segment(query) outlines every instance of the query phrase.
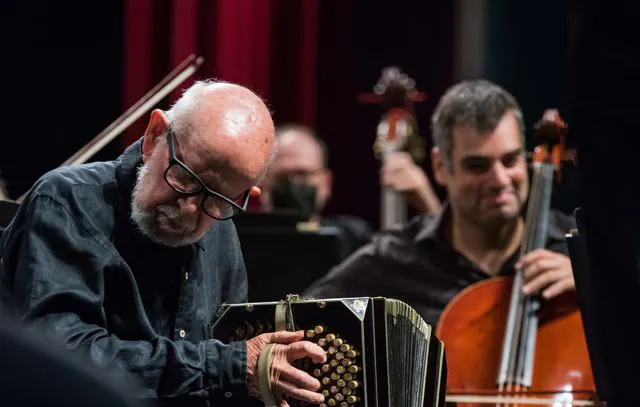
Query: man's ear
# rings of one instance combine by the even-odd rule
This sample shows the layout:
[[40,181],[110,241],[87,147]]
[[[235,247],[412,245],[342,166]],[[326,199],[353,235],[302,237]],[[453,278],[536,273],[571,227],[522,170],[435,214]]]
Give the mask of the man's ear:
[[330,169],[326,168],[324,170],[324,174],[327,191],[327,200],[331,199],[332,194],[333,184],[333,173]]
[[252,186],[249,193],[251,197],[259,197],[262,193],[262,192],[261,188],[256,186]]
[[154,109],[151,114],[148,125],[145,131],[142,146],[143,160],[146,162],[153,152],[161,136],[165,134],[170,124],[166,115],[161,109]]
[[432,168],[435,180],[441,185],[444,186],[446,185],[446,174],[448,171],[443,160],[441,153],[438,147],[433,147],[431,151],[431,158]]

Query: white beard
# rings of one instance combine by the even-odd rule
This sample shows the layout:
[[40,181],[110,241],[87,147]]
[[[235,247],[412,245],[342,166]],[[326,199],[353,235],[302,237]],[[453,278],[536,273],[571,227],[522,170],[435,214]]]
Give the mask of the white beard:
[[131,218],[141,232],[156,243],[166,246],[173,247],[185,246],[196,242],[202,238],[202,235],[193,235],[197,225],[197,220],[184,218],[180,216],[180,210],[176,206],[166,204],[157,206],[154,210],[148,211],[139,207],[135,198],[144,182],[150,169],[148,164],[143,164],[138,170],[136,183],[132,194],[131,203]]

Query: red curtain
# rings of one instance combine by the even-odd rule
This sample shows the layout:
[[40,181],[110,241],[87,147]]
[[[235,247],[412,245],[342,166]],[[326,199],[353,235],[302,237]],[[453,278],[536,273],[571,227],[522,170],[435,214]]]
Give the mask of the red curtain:
[[[315,118],[318,0],[126,0],[124,22],[123,111],[132,105],[191,53],[204,57],[204,63],[196,73],[158,107],[167,108],[180,94],[180,90],[190,85],[194,79],[213,78],[234,82],[247,86],[264,98],[273,112],[275,124],[290,121],[315,127]],[[120,144],[124,148],[143,134],[149,115],[145,115],[125,132]]]

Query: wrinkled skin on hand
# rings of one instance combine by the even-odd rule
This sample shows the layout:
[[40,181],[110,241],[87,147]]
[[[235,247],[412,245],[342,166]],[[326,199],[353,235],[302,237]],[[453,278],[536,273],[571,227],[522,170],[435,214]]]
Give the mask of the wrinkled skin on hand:
[[247,341],[247,367],[249,394],[254,397],[262,400],[259,381],[258,360],[261,352],[267,344],[276,344],[272,349],[271,365],[269,369],[271,386],[271,392],[279,399],[281,407],[289,407],[287,401],[281,398],[284,396],[310,403],[319,404],[324,401],[324,396],[316,391],[322,386],[319,381],[307,373],[293,366],[294,361],[308,357],[315,363],[325,363],[327,358],[325,351],[318,345],[304,340],[304,331],[293,332],[281,331],[260,335]]

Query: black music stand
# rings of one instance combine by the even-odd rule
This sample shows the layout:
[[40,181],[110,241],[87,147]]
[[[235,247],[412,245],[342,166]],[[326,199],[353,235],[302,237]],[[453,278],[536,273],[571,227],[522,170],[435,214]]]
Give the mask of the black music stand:
[[300,231],[296,227],[286,226],[258,226],[236,224],[248,277],[248,302],[277,301],[286,298],[287,294],[300,294],[305,290],[316,280],[325,275],[328,271],[345,257],[343,238],[338,228],[332,227],[322,227],[314,231]]
[[248,228],[283,227],[292,229],[296,229],[298,223],[304,220],[297,214],[293,212],[248,212],[237,215],[234,219],[234,223],[237,228]]
[[582,318],[584,330],[598,397],[603,401],[611,400],[611,387],[606,373],[606,365],[607,351],[603,342],[602,329],[599,324],[597,314],[598,310],[590,272],[587,244],[587,233],[581,209],[577,208],[574,212],[578,229],[576,233],[567,234],[567,241]]

